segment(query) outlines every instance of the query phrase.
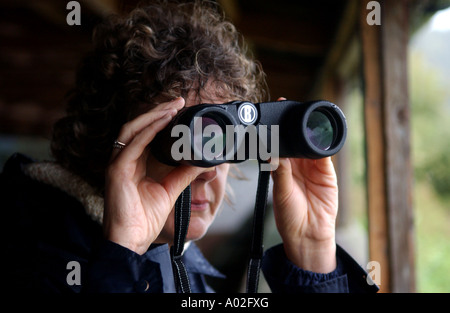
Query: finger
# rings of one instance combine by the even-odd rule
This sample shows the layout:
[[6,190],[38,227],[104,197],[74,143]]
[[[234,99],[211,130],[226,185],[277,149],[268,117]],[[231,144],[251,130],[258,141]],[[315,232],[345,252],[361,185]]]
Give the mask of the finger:
[[180,96],[180,97],[175,98],[167,102],[163,102],[156,105],[153,110],[157,111],[158,110],[166,110],[166,108],[171,107],[173,107],[179,110],[184,107],[185,103],[185,102],[184,98]]
[[[119,136],[117,140],[125,144],[123,148],[120,149],[114,148],[111,155],[111,160],[114,160],[119,154],[123,154],[123,150],[129,151],[130,149],[129,147],[134,138],[141,134],[145,128],[147,128],[157,121],[161,120],[166,118],[175,116],[177,112],[175,109],[170,109],[165,111],[151,112],[152,115],[148,114],[145,121],[148,124],[142,128],[137,124],[138,128],[132,129],[131,125],[129,129],[127,126],[124,126],[124,130],[126,128]],[[127,135],[122,135],[125,133]],[[136,130],[139,129],[139,131]]]
[[332,174],[336,171],[334,171],[334,166],[331,157],[325,157],[327,158],[317,159],[316,162],[316,167],[322,172],[328,174]]
[[284,97],[280,97],[276,100],[279,101],[283,101],[288,100]]
[[334,166],[331,157],[328,157],[324,158],[315,160],[315,175],[309,174],[313,177],[310,178],[315,181],[321,181],[319,180],[330,179],[335,180],[336,178],[336,174]]
[[279,161],[278,168],[272,172],[272,178],[274,182],[274,193],[282,198],[287,197],[292,190],[294,183],[292,173],[292,167],[289,158],[280,158]]
[[172,118],[176,115],[176,111],[170,111],[165,113],[161,118],[155,121],[146,127],[132,139],[132,140],[121,152],[117,157],[117,161],[123,164],[134,163],[142,156],[145,150],[148,145],[154,138],[158,132],[168,125]]
[[[161,104],[156,108],[146,113],[141,115],[135,119],[123,125],[117,140],[127,145],[133,140],[133,138],[152,123],[162,118],[166,115],[169,114],[173,116],[183,107],[185,102],[183,98],[179,97],[174,100],[173,101]],[[115,159],[123,149],[113,149],[111,157],[111,161]],[[163,110],[159,109],[164,106]]]
[[151,110],[124,124],[118,136],[118,140],[127,144],[139,133],[146,127],[150,124],[159,119],[167,113],[174,110],[177,112],[179,110],[184,106],[185,102],[181,96],[171,101],[159,104],[157,107]]

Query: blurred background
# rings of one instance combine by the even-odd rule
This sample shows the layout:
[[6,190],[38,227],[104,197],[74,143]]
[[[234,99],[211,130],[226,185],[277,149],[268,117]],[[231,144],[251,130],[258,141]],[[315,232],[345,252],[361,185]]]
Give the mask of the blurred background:
[[[321,98],[333,101],[342,108],[348,119],[349,133],[346,146],[334,159],[339,178],[340,194],[337,240],[362,266],[368,270],[384,292],[450,292],[450,150],[450,57],[450,0],[393,0],[377,1],[355,0],[274,1],[270,0],[220,0],[224,11],[246,38],[253,54],[261,62],[266,73],[272,99],[280,97],[301,101]],[[20,152],[41,160],[50,159],[49,146],[52,124],[64,114],[64,97],[73,86],[79,60],[91,47],[91,33],[96,24],[109,14],[128,12],[139,1],[109,0],[80,0],[81,25],[68,25],[66,18],[70,11],[65,0],[0,0],[0,169],[11,153]],[[246,180],[230,178],[233,203],[225,204],[209,232],[198,244],[211,262],[229,277],[225,285],[223,281],[210,281],[217,291],[242,291],[250,241],[251,223],[258,173],[257,164],[252,160],[238,166]],[[276,230],[269,202],[266,221],[265,248],[281,242]],[[378,261],[380,273],[374,271],[373,264],[367,268],[369,261]],[[268,291],[263,278],[259,291]]]

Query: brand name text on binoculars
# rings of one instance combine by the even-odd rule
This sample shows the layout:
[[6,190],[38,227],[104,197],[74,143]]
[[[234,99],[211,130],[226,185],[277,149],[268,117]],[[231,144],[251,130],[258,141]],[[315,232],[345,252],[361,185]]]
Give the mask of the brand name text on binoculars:
[[268,125],[235,125],[225,125],[225,135],[223,128],[215,123],[211,124],[205,123],[201,117],[194,117],[193,131],[186,125],[179,124],[174,126],[171,131],[171,136],[179,139],[174,142],[171,148],[171,156],[175,161],[186,160],[214,160],[243,161],[249,159],[259,159],[265,161],[279,156],[279,125],[270,125],[270,136],[268,136]]

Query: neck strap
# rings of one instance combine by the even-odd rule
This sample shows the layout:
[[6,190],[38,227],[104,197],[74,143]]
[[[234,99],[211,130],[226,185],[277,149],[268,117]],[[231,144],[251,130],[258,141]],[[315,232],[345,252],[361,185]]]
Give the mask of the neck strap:
[[184,248],[185,239],[188,231],[191,209],[191,186],[189,185],[180,195],[175,203],[174,226],[175,226],[173,247],[172,245],[171,249],[172,265],[175,282],[175,286],[178,292],[185,293],[190,293],[191,291],[189,280],[185,266],[182,260],[182,256]]
[[270,171],[262,171],[262,165],[266,162],[259,160],[259,173],[253,220],[253,228],[250,252],[250,256],[247,273],[247,284],[246,293],[256,293],[258,288],[259,277],[262,257],[264,248],[263,243],[264,220],[270,179]]
[[[247,275],[247,284],[246,293],[256,293],[258,288],[259,277],[263,252],[263,241],[264,219],[268,193],[270,176],[270,171],[263,171],[262,168],[263,161],[259,161],[259,174],[253,221],[253,229]],[[188,275],[184,264],[182,260],[182,255],[186,236],[188,231],[191,208],[191,189],[190,184],[181,194],[177,200],[175,206],[175,221],[174,243],[171,249],[172,264],[177,291],[183,293],[191,293]]]

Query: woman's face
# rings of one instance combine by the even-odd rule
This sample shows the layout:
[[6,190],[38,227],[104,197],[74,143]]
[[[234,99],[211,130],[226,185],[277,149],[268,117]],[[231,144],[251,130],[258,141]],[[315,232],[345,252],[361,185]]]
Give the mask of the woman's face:
[[[188,232],[186,240],[196,240],[201,238],[206,232],[213,221],[224,198],[229,168],[229,164],[226,163],[212,168],[198,176],[191,184],[191,215]],[[150,154],[148,161],[148,176],[158,181],[165,177],[173,168],[158,161]],[[174,210],[173,208],[162,230],[155,243],[172,243],[174,234]],[[190,93],[186,99],[186,107],[194,106],[200,103],[194,93]],[[207,103],[218,104],[226,102],[228,100],[204,97],[202,95],[202,103]],[[207,88],[204,93],[207,94]]]

